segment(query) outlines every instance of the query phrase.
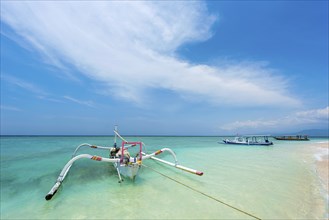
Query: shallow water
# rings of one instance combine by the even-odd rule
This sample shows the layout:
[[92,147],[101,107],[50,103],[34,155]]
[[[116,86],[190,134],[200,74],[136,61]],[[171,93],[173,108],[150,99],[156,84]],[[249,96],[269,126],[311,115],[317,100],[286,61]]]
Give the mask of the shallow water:
[[[313,139],[308,142],[297,142],[275,141],[273,146],[236,146],[217,143],[223,138],[215,137],[125,137],[130,141],[143,141],[149,153],[164,147],[169,147],[175,151],[180,164],[202,171],[204,175],[200,177],[150,160],[143,161],[144,164],[190,187],[190,189],[143,166],[134,183],[128,179],[119,185],[117,174],[112,165],[85,159],[79,160],[74,164],[58,192],[49,202],[43,198],[54,184],[62,168],[70,158],[76,146],[82,143],[87,143],[105,146],[112,146],[113,137],[9,137],[2,136],[1,141],[1,219],[157,219],[254,219],[249,216],[219,202],[228,204],[262,219],[323,219],[328,211],[326,201],[314,168],[316,154],[314,144],[323,141],[328,142],[328,139]],[[80,152],[94,154],[107,157],[108,152],[94,149],[84,149]],[[159,157],[173,162],[170,155],[163,153]]]

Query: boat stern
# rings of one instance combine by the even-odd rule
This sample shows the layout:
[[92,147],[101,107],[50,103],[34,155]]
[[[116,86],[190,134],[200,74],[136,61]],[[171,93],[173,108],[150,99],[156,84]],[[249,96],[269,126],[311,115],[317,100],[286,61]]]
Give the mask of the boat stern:
[[138,174],[139,170],[141,166],[141,163],[139,161],[132,163],[133,162],[125,163],[121,163],[120,165],[120,162],[114,164],[115,168],[119,170],[120,174],[125,177],[127,177],[134,181],[136,177]]

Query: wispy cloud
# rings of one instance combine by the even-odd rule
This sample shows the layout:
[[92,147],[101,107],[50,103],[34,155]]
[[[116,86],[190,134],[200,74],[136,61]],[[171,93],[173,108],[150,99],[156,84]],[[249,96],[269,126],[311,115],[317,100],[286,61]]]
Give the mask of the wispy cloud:
[[0,109],[2,110],[15,111],[23,111],[21,109],[13,106],[4,105],[0,105]]
[[63,103],[63,101],[59,99],[55,98],[52,98],[48,96],[44,96],[40,95],[42,96],[38,96],[39,99],[48,101],[58,103]]
[[36,96],[38,99],[52,102],[59,103],[63,103],[63,101],[61,97],[60,99],[55,97],[49,93],[45,91],[36,84],[34,83],[32,83],[14,76],[6,74],[2,74],[1,76],[1,80],[2,80],[13,85],[22,89]]
[[90,107],[95,107],[95,104],[91,101],[78,100],[78,99],[70,97],[71,96],[64,96],[64,98],[78,104],[83,105]]
[[284,128],[289,127],[292,125],[296,126],[300,125],[307,126],[318,125],[323,126],[328,125],[329,121],[329,106],[321,109],[315,109],[304,111],[297,112],[288,116],[270,120],[268,119],[261,119],[241,121],[237,121],[220,126],[220,129],[228,131],[232,131],[242,129],[262,129],[269,130],[275,128]]
[[38,86],[30,82],[28,82],[19,78],[9,75],[2,74],[1,77],[1,79],[25,90],[29,92],[33,93],[37,95],[42,95],[40,96],[48,95],[47,92],[46,92]]
[[181,46],[189,42],[203,41],[209,39],[213,34],[211,28],[217,17],[209,13],[206,6],[203,2],[154,2],[150,1],[134,2],[130,1],[124,2],[111,1],[85,2],[25,1],[7,1],[2,3],[1,12],[3,20],[9,25],[47,59],[52,64],[62,69],[67,64],[72,65],[88,77],[105,85],[103,93],[137,103],[142,103],[147,99],[150,90],[159,88],[173,92],[188,100],[200,100],[217,105],[296,106],[301,102],[289,94],[286,80],[277,76],[275,72],[266,65],[257,63],[234,63],[222,66],[211,66],[194,64],[179,59],[175,52]]
[[260,128],[266,128],[266,129],[275,127],[278,125],[279,121],[277,120],[264,120],[259,119],[255,120],[237,121],[223,125],[220,127],[221,129],[229,131],[244,128],[242,129],[249,128],[257,129]]

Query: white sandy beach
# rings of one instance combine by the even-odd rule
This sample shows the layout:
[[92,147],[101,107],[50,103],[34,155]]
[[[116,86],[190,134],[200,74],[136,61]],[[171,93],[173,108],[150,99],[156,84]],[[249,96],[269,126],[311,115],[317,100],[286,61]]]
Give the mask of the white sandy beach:
[[328,199],[329,197],[329,169],[329,153],[328,155],[329,149],[329,142],[317,143],[317,145],[316,146],[318,154],[316,154],[316,160],[317,158],[316,165],[316,171],[318,174]]

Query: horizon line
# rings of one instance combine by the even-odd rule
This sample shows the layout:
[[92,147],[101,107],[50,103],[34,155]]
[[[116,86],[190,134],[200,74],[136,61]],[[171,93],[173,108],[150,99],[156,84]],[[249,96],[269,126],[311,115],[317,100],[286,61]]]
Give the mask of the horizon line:
[[[116,135],[96,134],[46,134],[0,134],[0,137],[113,137]],[[171,134],[165,135],[158,134],[154,135],[149,135],[145,134],[141,135],[135,134],[134,135],[130,134],[124,134],[121,136],[130,137],[230,137],[241,136],[245,136],[245,134],[231,135],[233,134],[227,135],[222,134],[216,135],[169,135]],[[310,137],[325,137],[329,138],[329,134],[327,135],[310,135],[304,134]],[[265,135],[269,137],[280,136],[282,134],[277,134],[273,135]],[[292,136],[297,135],[301,135],[299,134],[289,134]]]

